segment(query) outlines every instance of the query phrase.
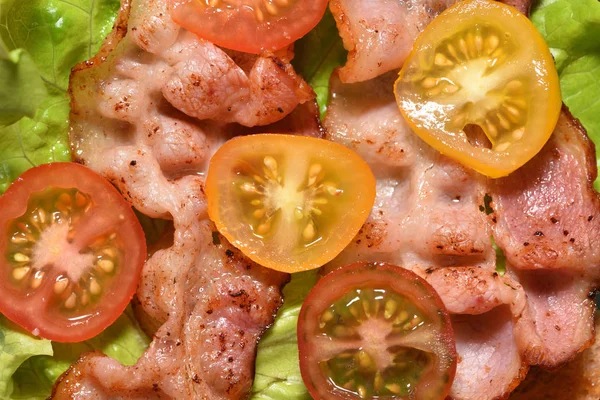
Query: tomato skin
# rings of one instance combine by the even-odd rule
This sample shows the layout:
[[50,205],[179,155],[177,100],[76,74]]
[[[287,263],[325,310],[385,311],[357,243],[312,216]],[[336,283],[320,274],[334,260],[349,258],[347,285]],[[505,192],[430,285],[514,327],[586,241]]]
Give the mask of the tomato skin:
[[[95,336],[111,324],[122,314],[135,292],[147,252],[144,233],[130,205],[108,181],[88,168],[74,163],[50,163],[29,169],[14,182],[0,198],[0,269],[6,278],[0,279],[0,313],[35,335],[58,342],[79,342]],[[75,234],[71,242],[84,245],[82,237],[93,238],[98,229],[114,233],[123,253],[115,277],[107,278],[98,302],[91,302],[87,308],[67,316],[56,308],[57,300],[53,291],[54,280],[64,271],[62,266],[49,265],[43,266],[45,274],[39,286],[34,289],[30,286],[17,287],[11,282],[9,270],[14,267],[7,253],[11,243],[11,228],[13,221],[26,215],[30,198],[48,190],[48,188],[71,190],[76,189],[90,198],[89,207],[84,211],[81,224],[68,222]],[[36,262],[35,255],[41,253],[34,250],[31,260],[32,265]],[[59,246],[53,253],[57,254],[63,249]],[[91,215],[90,220],[84,218]]]
[[[316,284],[305,300],[299,315],[297,334],[300,357],[300,367],[303,380],[313,398],[330,400],[339,399],[359,399],[360,397],[332,383],[331,378],[325,376],[322,369],[318,364],[320,354],[329,353],[336,347],[335,338],[327,337],[330,341],[314,340],[325,335],[319,327],[323,320],[318,318],[333,303],[351,290],[373,287],[391,289],[405,296],[433,320],[439,319],[439,331],[430,349],[439,356],[439,363],[429,370],[417,385],[420,395],[429,390],[435,391],[436,397],[423,397],[445,399],[449,392],[456,372],[457,355],[451,321],[440,297],[426,281],[408,270],[385,263],[376,263],[358,262],[329,273]],[[382,340],[382,333],[370,331],[358,341],[366,348],[377,340]],[[420,399],[419,395],[413,394],[409,396],[381,396],[376,398],[405,399]],[[353,321],[344,321],[339,323],[354,326]],[[347,344],[342,351],[348,351]]]
[[[358,232],[371,211],[376,196],[376,181],[367,163],[347,147],[327,140],[308,137],[280,134],[260,134],[233,138],[223,145],[211,159],[205,186],[208,204],[208,213],[220,233],[252,260],[268,268],[290,273],[317,268],[330,261],[344,249]],[[314,188],[306,184],[308,170],[318,164],[320,169],[315,185],[334,183],[338,188],[329,186],[331,193],[321,189],[317,194],[303,195]],[[270,157],[277,165],[279,181],[264,175],[265,167],[262,162]],[[272,210],[275,216],[270,231],[262,236],[256,232],[260,231],[261,219],[267,218]],[[314,238],[302,243],[304,223],[310,220],[314,223]],[[256,195],[251,197],[241,192],[241,186],[249,185],[262,194],[271,192],[271,196]],[[300,210],[303,215],[299,220],[293,212]],[[263,213],[257,218],[252,217],[253,212]],[[309,204],[305,199],[310,197],[314,204]],[[269,203],[278,203],[271,207],[265,207]],[[250,206],[251,202],[256,202],[257,206]]]
[[[557,122],[562,103],[558,76],[551,53],[542,37],[528,18],[516,9],[498,1],[480,0],[463,0],[443,12],[420,34],[399,75],[394,90],[401,113],[414,132],[435,149],[484,175],[494,178],[506,176],[522,166],[540,151],[549,138]],[[489,141],[492,148],[472,145],[463,129],[468,125],[478,125]]]
[[[173,20],[184,28],[217,45],[228,49],[258,54],[264,51],[274,51],[284,48],[309,32],[321,19],[327,7],[327,0],[285,0],[268,2],[270,7],[275,7],[277,13],[272,16],[261,7],[268,1],[258,1],[253,5],[248,5],[234,9],[216,1],[217,5],[213,7],[207,5],[204,0],[170,0],[174,3]],[[261,13],[264,21],[259,21],[256,13]]]

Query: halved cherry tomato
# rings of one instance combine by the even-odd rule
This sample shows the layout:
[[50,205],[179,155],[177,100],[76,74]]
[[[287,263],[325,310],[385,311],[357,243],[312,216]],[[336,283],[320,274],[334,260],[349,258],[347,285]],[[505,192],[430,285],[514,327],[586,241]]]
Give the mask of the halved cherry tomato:
[[370,213],[375,197],[375,179],[366,162],[345,146],[321,139],[279,134],[262,134],[235,138],[224,144],[211,159],[206,182],[209,215],[221,233],[247,256],[261,265],[284,272],[293,272],[317,268],[334,258],[354,237]]
[[171,0],[174,4],[173,19],[184,28],[215,44],[229,49],[252,53],[259,53],[263,51],[274,51],[284,48],[309,32],[321,19],[327,7],[327,0]]
[[[486,0],[465,0],[444,11],[419,36],[401,71],[395,86],[396,99],[403,115],[413,130],[432,147],[481,173],[494,178],[507,175],[524,164],[539,152],[550,136],[558,119],[561,106],[561,99],[558,77],[551,54],[543,39],[529,20],[517,10],[498,1]],[[479,125],[491,143],[491,148],[477,147],[470,143],[463,129],[468,124]]]
[[439,296],[427,282],[408,270],[390,264],[362,262],[349,265],[330,273],[320,280],[307,296],[300,312],[297,332],[300,356],[300,369],[305,384],[314,399],[422,399],[443,400],[449,392],[456,370],[457,355],[450,318]]
[[84,166],[72,163],[54,163],[39,166],[27,171],[12,184],[0,199],[0,298],[0,312],[10,319],[35,335],[61,342],[75,342],[88,339],[98,334],[120,316],[135,292],[146,253],[146,246],[143,231],[130,205],[109,182]]

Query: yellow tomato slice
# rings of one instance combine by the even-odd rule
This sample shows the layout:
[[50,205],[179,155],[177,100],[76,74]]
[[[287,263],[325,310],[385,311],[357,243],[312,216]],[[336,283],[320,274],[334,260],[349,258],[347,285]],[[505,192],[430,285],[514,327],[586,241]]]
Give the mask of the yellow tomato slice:
[[218,229],[229,241],[251,259],[264,266],[284,272],[294,272],[317,268],[331,260],[346,247],[359,230],[371,211],[375,196],[375,179],[368,165],[356,153],[344,146],[321,139],[279,134],[262,134],[234,138],[223,145],[211,159],[206,184],[209,216],[215,223]]
[[[492,0],[465,0],[444,11],[419,36],[401,71],[394,90],[400,110],[412,129],[432,147],[481,173],[494,178],[507,175],[524,164],[539,152],[550,136],[558,119],[561,103],[558,77],[551,54],[543,39],[529,20],[513,7]],[[468,124],[479,125],[489,140],[491,146],[478,146],[471,143],[464,130]]]

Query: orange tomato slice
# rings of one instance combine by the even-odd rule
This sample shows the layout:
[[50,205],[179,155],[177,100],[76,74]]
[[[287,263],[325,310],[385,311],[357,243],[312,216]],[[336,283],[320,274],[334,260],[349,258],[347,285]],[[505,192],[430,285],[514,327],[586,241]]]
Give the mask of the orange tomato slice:
[[[516,9],[496,1],[484,0],[465,0],[448,9],[437,17],[419,36],[396,81],[394,90],[400,110],[411,127],[424,141],[444,154],[492,178],[505,176],[523,165],[541,150],[551,134],[558,119],[561,106],[559,81],[551,53],[541,36],[530,21]],[[489,146],[478,146],[471,143],[464,130],[468,124],[479,125],[489,140]]]
[[375,196],[375,179],[368,165],[356,153],[342,145],[321,139],[279,134],[262,134],[235,138],[224,144],[211,159],[205,189],[208,200],[208,213],[220,232],[235,246],[251,259],[266,267],[285,272],[296,272],[320,267],[332,259],[346,247],[359,230],[371,211]]

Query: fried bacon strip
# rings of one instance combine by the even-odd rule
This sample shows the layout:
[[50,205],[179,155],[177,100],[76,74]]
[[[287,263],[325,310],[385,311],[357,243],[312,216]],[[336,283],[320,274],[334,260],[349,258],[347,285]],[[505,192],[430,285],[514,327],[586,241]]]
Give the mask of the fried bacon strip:
[[[580,125],[564,110],[551,140],[542,152],[523,168],[504,179],[490,180],[439,154],[428,146],[409,129],[399,112],[391,88],[395,76],[393,72],[369,81],[345,85],[335,72],[331,82],[331,97],[325,124],[327,138],[344,144],[354,149],[369,163],[377,178],[377,198],[371,215],[353,242],[329,267],[334,268],[355,260],[386,261],[409,268],[424,277],[436,290],[453,316],[459,359],[456,379],[450,395],[457,400],[504,398],[525,376],[530,364],[554,368],[568,361],[592,343],[594,301],[589,297],[600,276],[598,253],[600,206],[598,195],[591,186],[596,174],[594,150]],[[492,244],[492,235],[508,260],[507,273],[501,277],[496,271],[496,257]],[[491,196],[493,213],[486,209],[485,195]]]
[[321,135],[312,89],[294,72],[290,64],[271,54],[247,57],[234,53],[228,53],[176,26],[170,18],[169,2],[165,0],[124,1],[115,28],[97,57],[76,67],[71,78],[72,113],[70,135],[75,161],[85,164],[110,180],[137,209],[152,217],[173,220],[173,230],[153,252],[144,267],[137,295],[136,310],[147,330],[154,331],[151,346],[134,366],[126,367],[98,353],[85,354],[56,383],[53,394],[55,399],[164,399],[236,399],[246,397],[252,385],[257,341],[273,318],[282,301],[280,289],[287,279],[287,275],[262,268],[248,259],[219,235],[208,218],[206,200],[203,189],[208,160],[218,146],[234,135],[248,132],[249,127],[276,122],[287,131],[316,136]]
[[552,137],[536,157],[509,177],[493,181],[489,185],[495,211],[492,217],[494,236],[498,245],[504,250],[511,272],[523,286],[528,296],[528,306],[524,319],[532,319],[531,323],[518,323],[517,327],[528,336],[519,341],[521,349],[530,364],[553,368],[570,360],[580,351],[590,345],[593,337],[595,300],[590,294],[596,286],[600,275],[600,197],[593,187],[597,172],[594,147],[583,128],[565,108],[562,112]]

